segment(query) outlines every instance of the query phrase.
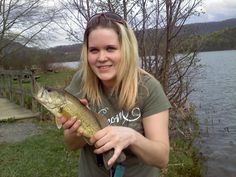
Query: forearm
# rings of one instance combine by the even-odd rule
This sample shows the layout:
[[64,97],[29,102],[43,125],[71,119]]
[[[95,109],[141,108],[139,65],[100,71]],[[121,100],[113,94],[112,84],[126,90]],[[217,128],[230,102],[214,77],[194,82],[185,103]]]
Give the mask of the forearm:
[[169,146],[164,144],[164,143],[157,141],[153,141],[145,137],[139,133],[135,131],[133,135],[132,141],[129,147],[132,151],[135,154],[147,164],[150,165],[156,166],[160,168],[164,168],[167,166],[169,159]]

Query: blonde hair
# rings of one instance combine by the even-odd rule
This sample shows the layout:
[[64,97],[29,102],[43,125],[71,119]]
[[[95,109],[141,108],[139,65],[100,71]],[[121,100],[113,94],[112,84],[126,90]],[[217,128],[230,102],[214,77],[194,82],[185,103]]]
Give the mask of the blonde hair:
[[94,73],[90,67],[88,63],[88,37],[91,31],[97,29],[98,27],[105,28],[109,28],[113,29],[117,33],[121,47],[122,58],[118,67],[118,71],[116,79],[116,83],[113,89],[112,93],[114,93],[118,99],[118,103],[119,107],[124,109],[129,110],[135,105],[137,97],[138,89],[138,84],[139,72],[138,61],[139,57],[138,52],[138,46],[136,38],[134,33],[130,26],[126,22],[126,25],[111,21],[104,18],[103,21],[100,19],[98,23],[91,25],[89,29],[85,33],[84,38],[84,42],[82,47],[81,60],[81,67],[80,67],[82,75],[83,83],[82,92],[84,97],[88,98],[92,104],[96,104],[100,105],[102,100],[100,93],[101,82]]

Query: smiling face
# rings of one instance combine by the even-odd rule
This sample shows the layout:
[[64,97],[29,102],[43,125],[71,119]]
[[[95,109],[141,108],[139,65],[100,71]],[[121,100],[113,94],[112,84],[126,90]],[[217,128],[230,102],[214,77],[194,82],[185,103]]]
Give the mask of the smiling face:
[[112,29],[108,28],[96,28],[95,30],[91,31],[91,32],[88,37],[88,62],[91,68],[98,78],[102,81],[103,85],[107,88],[111,88],[114,86],[118,70],[118,66],[121,60],[121,48],[117,33]]

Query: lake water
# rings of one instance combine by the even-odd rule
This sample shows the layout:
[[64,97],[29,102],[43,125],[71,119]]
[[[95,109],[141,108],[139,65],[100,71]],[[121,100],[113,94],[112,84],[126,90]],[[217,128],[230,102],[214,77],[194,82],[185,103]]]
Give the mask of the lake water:
[[201,59],[201,64],[205,65],[204,71],[201,74],[201,79],[196,82],[194,87],[198,91],[191,96],[191,100],[195,103],[200,124],[201,132],[201,136],[199,143],[200,150],[206,158],[204,168],[205,177],[236,177],[236,49],[231,51],[203,52],[198,55]]
[[59,67],[65,67],[73,69],[77,69],[79,65],[79,61],[72,61],[70,62],[60,62],[52,63],[51,66],[56,68]]

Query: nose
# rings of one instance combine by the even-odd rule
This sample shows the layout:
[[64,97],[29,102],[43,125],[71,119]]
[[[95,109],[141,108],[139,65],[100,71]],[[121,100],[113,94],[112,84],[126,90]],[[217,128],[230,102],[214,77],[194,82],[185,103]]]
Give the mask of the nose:
[[98,57],[98,61],[103,62],[107,60],[107,57],[106,52],[102,51],[101,50]]

